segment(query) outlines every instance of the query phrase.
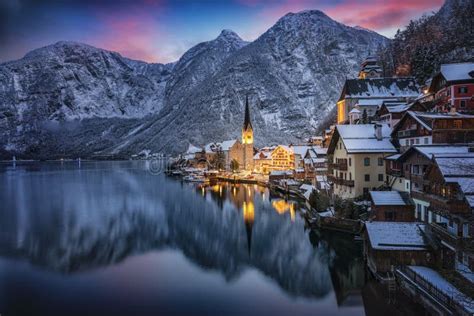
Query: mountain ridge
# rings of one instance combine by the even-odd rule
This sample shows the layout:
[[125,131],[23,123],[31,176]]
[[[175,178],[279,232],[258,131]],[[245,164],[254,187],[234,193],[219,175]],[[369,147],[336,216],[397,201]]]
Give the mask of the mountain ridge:
[[151,64],[126,58],[118,53],[75,42],[60,42],[32,51],[19,60],[0,64],[0,103],[0,156],[14,155],[36,158],[40,157],[112,155],[126,156],[143,150],[177,152],[184,150],[189,143],[199,144],[239,137],[243,116],[243,100],[247,94],[250,98],[257,145],[280,142],[287,143],[309,136],[332,107],[346,76],[355,76],[361,61],[369,51],[386,44],[388,40],[377,33],[353,28],[333,20],[318,9],[287,14],[253,42],[245,42],[233,31],[224,29],[215,39],[198,44],[188,50],[178,61],[168,64]]

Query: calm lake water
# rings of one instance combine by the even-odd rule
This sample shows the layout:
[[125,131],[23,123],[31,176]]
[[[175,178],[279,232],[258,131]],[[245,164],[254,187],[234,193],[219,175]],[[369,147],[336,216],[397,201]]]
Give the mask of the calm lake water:
[[0,164],[0,315],[180,315],[184,314],[249,315],[387,315],[399,313],[400,303],[392,305],[377,284],[366,282],[360,244],[344,234],[312,232],[306,228],[297,202],[270,195],[267,189],[253,185],[237,185],[223,184],[204,188],[160,175],[153,175],[148,170],[148,162],[72,162]]

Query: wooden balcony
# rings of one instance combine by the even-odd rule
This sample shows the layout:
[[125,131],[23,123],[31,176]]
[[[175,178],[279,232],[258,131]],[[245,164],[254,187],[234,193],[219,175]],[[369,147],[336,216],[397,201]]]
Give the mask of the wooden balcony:
[[430,203],[429,210],[435,213],[443,215],[444,214],[464,214],[468,215],[472,212],[470,208],[464,201],[460,200],[449,199],[441,196],[427,193],[422,191],[412,190],[411,193],[412,198],[419,199]]
[[411,137],[416,137],[417,135],[417,130],[415,129],[411,129],[413,130],[406,130],[398,131],[397,136],[398,134],[398,138]]
[[342,184],[346,186],[353,187],[354,187],[355,183],[354,180],[343,180],[343,183]]
[[343,160],[335,163],[329,163],[329,169],[335,170],[346,171],[347,171],[348,167],[347,160]]

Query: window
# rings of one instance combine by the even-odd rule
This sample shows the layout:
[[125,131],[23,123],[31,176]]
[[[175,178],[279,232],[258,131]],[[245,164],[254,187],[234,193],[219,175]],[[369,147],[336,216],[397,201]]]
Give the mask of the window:
[[429,144],[429,140],[426,136],[424,139],[424,144]]
[[414,139],[410,139],[410,145],[414,145]]
[[364,196],[368,196],[369,192],[369,188],[363,188],[363,194]]
[[419,174],[420,172],[420,170],[419,165],[413,165],[413,172],[411,173],[415,174]]
[[350,171],[349,174],[349,180],[352,180],[352,175]]
[[384,180],[383,175],[384,174],[378,174],[378,181],[383,181]]
[[348,161],[348,165],[351,166],[351,158],[349,158]]
[[462,127],[462,120],[454,120],[453,123],[453,127],[457,129],[461,129]]
[[378,160],[378,166],[383,166],[384,165],[383,160],[383,158],[379,157]]
[[409,145],[409,141],[407,138],[405,141],[405,145],[408,146]]
[[466,106],[466,101],[465,100],[461,100],[460,103],[460,108],[465,108]]
[[461,86],[463,87],[458,87],[458,93],[463,94],[469,93],[468,92],[468,87],[466,86]]
[[385,220],[388,221],[395,221],[396,219],[396,213],[391,211],[386,211],[385,214]]
[[365,181],[368,182],[370,181],[370,174],[365,174],[364,178],[365,176]]
[[417,138],[415,141],[416,144],[419,144],[420,142],[421,141]]
[[369,157],[365,157],[364,160],[364,166],[370,166],[370,158]]

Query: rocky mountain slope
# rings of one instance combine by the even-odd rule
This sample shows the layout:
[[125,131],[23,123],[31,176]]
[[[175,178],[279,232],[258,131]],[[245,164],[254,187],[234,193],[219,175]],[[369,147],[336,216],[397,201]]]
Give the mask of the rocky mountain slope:
[[20,60],[0,65],[0,155],[7,157],[12,154],[34,157],[129,155],[144,150],[177,152],[185,149],[189,142],[200,145],[212,140],[219,141],[239,136],[243,117],[243,103],[245,96],[249,95],[257,145],[280,142],[287,143],[310,135],[335,102],[345,78],[355,76],[361,61],[368,53],[387,43],[387,39],[373,32],[340,24],[318,10],[286,14],[271,28],[251,44],[244,42],[234,32],[225,30],[214,40],[199,44],[187,51],[177,63],[165,65],[132,61],[117,54],[82,44],[63,42],[33,51]]

